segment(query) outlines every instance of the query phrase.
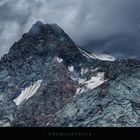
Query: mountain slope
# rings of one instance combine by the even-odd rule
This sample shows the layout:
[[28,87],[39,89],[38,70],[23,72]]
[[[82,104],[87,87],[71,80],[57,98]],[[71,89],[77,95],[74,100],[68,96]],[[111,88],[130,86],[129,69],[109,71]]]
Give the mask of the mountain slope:
[[[1,110],[7,113],[7,118],[10,122],[14,119],[18,117],[22,116],[22,120],[18,121],[13,125],[28,126],[39,126],[41,121],[45,126],[45,122],[48,123],[47,119],[49,119],[47,116],[52,114],[61,108],[75,95],[77,87],[77,83],[70,78],[70,73],[67,67],[72,64],[77,65],[84,61],[84,57],[80,53],[78,49],[71,39],[67,36],[61,28],[54,24],[52,25],[46,24],[45,26],[43,23],[37,22],[31,29],[28,33],[24,34],[21,40],[13,45],[8,53],[1,59],[0,66],[0,84],[1,106],[5,109]],[[22,99],[23,101],[15,104],[16,99],[26,97],[28,96],[20,94],[29,94],[29,92],[21,92],[27,90],[29,86],[39,80],[43,81],[42,82],[36,92],[26,101]],[[9,104],[7,112],[7,106],[3,106],[6,101],[6,105]],[[58,61],[61,57],[62,62]],[[13,109],[13,112],[8,112]],[[2,116],[1,119],[6,116]]]
[[[139,61],[131,60],[102,61],[85,51],[83,52],[57,24],[44,24],[40,22],[36,22],[32,27],[28,33],[24,34],[22,38],[12,46],[8,54],[1,58],[0,63],[0,126],[11,126],[34,127],[67,126],[139,126],[139,85],[140,65]],[[108,120],[109,117],[111,121]]]
[[[128,62],[123,69],[119,69],[124,71],[122,72],[117,74],[116,77],[107,81],[102,85],[90,91],[81,93],[82,94],[78,95],[68,104],[59,112],[56,118],[53,122],[50,123],[50,126],[61,127],[59,126],[68,127],[139,127],[140,125],[140,93],[139,95],[140,88],[139,83],[140,85],[140,63],[132,62]],[[122,64],[121,67],[123,67]]]

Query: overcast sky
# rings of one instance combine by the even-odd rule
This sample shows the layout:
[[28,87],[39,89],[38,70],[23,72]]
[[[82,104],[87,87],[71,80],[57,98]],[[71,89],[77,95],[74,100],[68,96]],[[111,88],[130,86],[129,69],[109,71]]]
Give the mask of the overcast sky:
[[140,54],[140,0],[0,0],[0,56],[7,52],[14,42],[19,40],[24,32],[27,32],[35,22],[39,20],[45,23],[56,23],[64,29],[77,44],[89,49],[107,53],[111,53],[113,55],[120,55],[129,56],[133,55],[139,56]]

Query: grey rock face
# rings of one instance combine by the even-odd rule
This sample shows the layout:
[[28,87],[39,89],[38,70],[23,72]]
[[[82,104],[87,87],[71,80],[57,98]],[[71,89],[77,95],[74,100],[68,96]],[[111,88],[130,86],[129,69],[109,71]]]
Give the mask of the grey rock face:
[[129,127],[140,126],[140,122],[139,111],[140,110],[139,101],[140,96],[139,89],[139,84],[140,80],[139,77],[140,73],[138,68],[134,68],[137,66],[139,67],[139,65],[135,65],[132,64],[131,70],[129,70],[130,66],[129,67],[130,63],[128,62],[125,66],[124,72],[118,75],[116,75],[117,78],[110,80],[109,80],[105,83],[97,88],[89,92],[85,93],[83,93],[77,96],[59,112],[56,118],[50,125],[51,126],[61,127],[59,126],[68,127]]
[[[13,45],[10,50],[8,54],[3,57],[0,62],[0,102],[1,100],[0,108],[1,106],[0,114],[4,114],[0,119],[1,120],[0,125],[2,126],[6,126],[10,124],[10,126],[44,126],[52,119],[54,114],[66,104],[75,95],[77,87],[78,87],[77,83],[70,78],[71,75],[67,67],[72,64],[77,65],[81,63],[85,59],[80,53],[78,49],[71,39],[64,32],[61,28],[54,24],[50,25],[48,24],[44,25],[39,22],[37,22],[27,34],[24,34],[21,40]],[[40,87],[34,96],[17,106],[13,101],[16,98],[21,94],[21,91],[30,86],[30,84],[39,80],[43,81]],[[63,60],[61,63],[57,60],[58,58]],[[35,28],[39,31],[34,34]]]
[[[40,22],[36,22],[28,33],[24,34],[21,40],[13,45],[10,50],[0,61],[0,126],[3,127],[13,126],[30,127],[74,127],[97,127],[101,126],[106,127],[115,126],[140,126],[139,120],[140,112],[140,62],[135,60],[118,60],[114,62],[111,62],[96,60],[84,57],[75,44],[65,32],[56,24],[44,24]],[[81,88],[83,91],[85,84],[80,81],[88,80],[102,72],[106,73],[104,79],[106,82],[91,90],[85,90],[77,95],[77,89]],[[23,101],[18,105],[15,104],[14,99],[18,98],[24,90],[28,88],[38,80],[42,80],[42,82],[35,94],[28,99]],[[86,70],[87,71],[82,73],[82,70]]]
[[55,63],[50,63],[50,64],[46,70],[46,72],[43,79],[43,82],[38,91],[34,96],[25,103],[23,105],[19,106],[19,110],[16,112],[14,120],[12,124],[14,126],[46,126],[48,122],[50,122],[54,117],[53,115],[62,108],[63,108],[64,105],[68,103],[70,99],[74,96],[76,91],[77,85],[75,82],[70,79],[70,75],[69,74],[64,66],[60,64],[60,65],[54,62]]

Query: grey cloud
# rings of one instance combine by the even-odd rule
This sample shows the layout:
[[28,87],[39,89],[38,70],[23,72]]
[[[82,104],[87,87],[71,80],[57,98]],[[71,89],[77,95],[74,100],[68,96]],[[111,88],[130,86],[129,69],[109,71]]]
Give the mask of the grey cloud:
[[135,55],[139,56],[140,52],[140,46],[139,48],[140,40],[139,34],[140,32],[140,0],[1,0],[0,5],[0,43],[1,41],[0,50],[0,56],[1,56],[8,51],[10,47],[14,42],[19,40],[23,33],[28,31],[35,22],[39,20],[45,23],[56,23],[60,25],[72,38],[77,44],[82,46],[93,51],[97,51],[110,53],[114,55],[121,56],[128,56]]

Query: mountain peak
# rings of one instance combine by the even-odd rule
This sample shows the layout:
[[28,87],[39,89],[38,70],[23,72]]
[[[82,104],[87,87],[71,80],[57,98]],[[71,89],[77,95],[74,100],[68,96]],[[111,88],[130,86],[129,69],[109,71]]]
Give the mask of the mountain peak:
[[43,22],[39,21],[38,21],[34,24],[33,25],[30,30],[29,33],[29,34],[34,35],[38,35],[42,32],[46,32],[48,34],[53,34],[51,33],[58,35],[63,34],[64,36],[64,32],[61,27],[54,23],[52,24],[44,24]]
[[38,21],[34,24],[33,25],[30,30],[30,32],[34,34],[38,34],[40,32],[41,28],[42,28],[44,27],[44,23],[40,21]]
[[76,45],[69,36],[65,33],[63,29],[56,24],[45,24],[39,21],[37,21],[28,32],[23,35],[22,38],[11,47],[9,53],[2,58],[2,59],[6,59],[5,58],[11,61],[14,60],[27,59],[34,56],[36,57],[36,59],[40,56],[45,58],[48,57],[52,57],[57,56],[61,58],[68,64],[70,64],[76,62],[81,63],[81,62],[84,58],[83,56]]
[[44,23],[40,21],[38,21],[32,26],[44,26]]

